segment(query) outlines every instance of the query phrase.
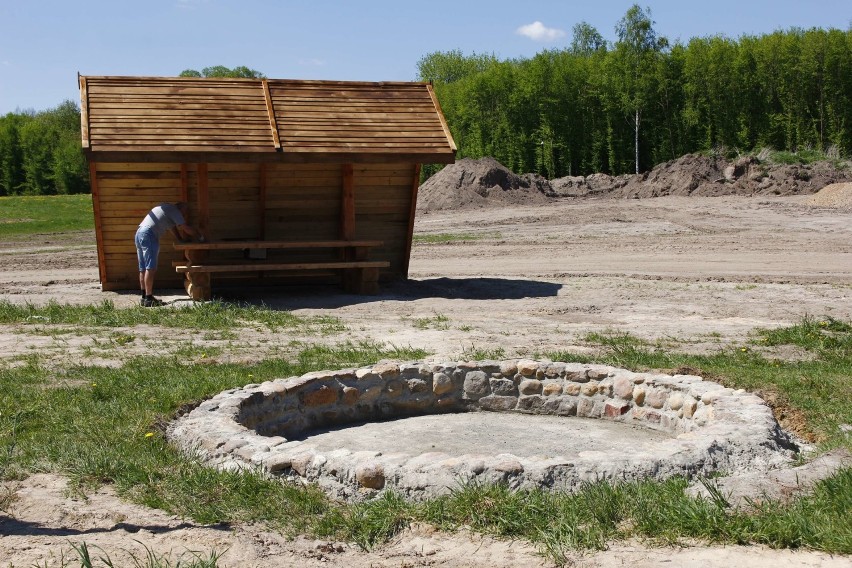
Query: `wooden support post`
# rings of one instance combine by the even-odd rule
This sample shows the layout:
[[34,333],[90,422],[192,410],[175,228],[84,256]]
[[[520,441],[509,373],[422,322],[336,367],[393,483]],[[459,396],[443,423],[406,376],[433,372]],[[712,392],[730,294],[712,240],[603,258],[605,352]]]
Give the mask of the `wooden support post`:
[[266,212],[267,190],[267,171],[268,165],[262,162],[259,166],[259,174],[258,223],[260,229],[259,234],[260,240],[266,240]]
[[209,227],[209,198],[208,175],[208,166],[205,162],[197,165],[198,191],[198,201],[199,219],[198,221],[199,227],[206,238],[212,238],[208,231]]
[[404,264],[402,268],[403,275],[407,279],[408,275],[413,239],[414,226],[416,210],[416,205],[419,186],[419,181],[421,170],[421,164],[415,164],[414,169],[413,184],[411,192],[411,199],[409,215],[409,222],[404,259]]
[[79,77],[79,83],[81,95],[81,124],[82,146],[85,149],[90,148],[88,98],[88,94],[87,81],[85,77]]
[[342,165],[343,180],[341,214],[341,219],[340,238],[344,240],[354,240],[356,232],[355,221],[355,203],[354,180],[354,169],[352,163]]
[[95,161],[89,163],[90,184],[96,234],[97,250],[99,274],[100,281],[103,288],[106,283],[107,274],[106,273],[106,264],[104,248],[104,239],[101,213],[100,194],[98,186],[97,169]]
[[181,186],[181,196],[180,200],[187,203],[189,202],[188,173],[188,167],[186,163],[182,163],[180,172]]
[[[354,189],[354,169],[352,163],[348,163],[342,165],[343,185],[342,190],[341,205],[340,238],[343,240],[353,240],[355,237],[355,212]],[[359,274],[357,269],[344,269],[342,277],[344,290],[349,293],[355,293]],[[353,260],[353,252],[351,248],[344,248],[342,252],[342,259],[345,261]]]

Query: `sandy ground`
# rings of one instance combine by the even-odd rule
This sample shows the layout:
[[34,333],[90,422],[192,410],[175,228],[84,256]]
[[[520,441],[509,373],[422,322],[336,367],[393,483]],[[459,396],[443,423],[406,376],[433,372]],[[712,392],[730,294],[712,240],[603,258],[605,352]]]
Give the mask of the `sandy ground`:
[[[626,332],[676,350],[701,353],[746,343],[755,328],[791,325],[807,315],[852,320],[852,213],[847,209],[811,207],[803,197],[683,197],[631,200],[567,200],[545,205],[431,213],[417,217],[416,235],[463,234],[476,236],[444,243],[415,243],[408,283],[387,284],[378,297],[348,296],[331,289],[225,293],[225,299],[261,302],[302,315],[332,315],[344,322],[347,331],[325,334],[306,328],[284,334],[246,328],[231,336],[203,335],[186,338],[183,332],[141,328],[61,334],[38,331],[38,326],[0,326],[0,357],[11,362],[35,352],[59,365],[70,357],[114,366],[130,355],[180,349],[189,344],[210,350],[211,359],[248,360],[287,353],[296,344],[368,340],[427,349],[430,360],[469,358],[485,353],[511,357],[590,349],[583,339],[589,332]],[[37,475],[5,488],[16,496],[0,517],[0,566],[60,565],[60,558],[73,559],[72,541],[99,545],[116,560],[127,550],[141,554],[143,544],[175,558],[187,550],[224,552],[220,566],[453,566],[534,566],[543,563],[531,546],[464,534],[435,534],[427,527],[416,527],[380,549],[367,554],[348,544],[284,538],[253,526],[202,527],[121,501],[106,487],[81,500],[69,496],[60,477]],[[136,303],[137,294],[102,293],[98,286],[93,234],[73,234],[0,244],[0,298],[15,302],[99,303],[107,298],[122,307]],[[709,547],[659,548],[637,542],[613,544],[608,551],[572,557],[577,566],[730,566],[848,566],[851,560],[812,552],[774,551],[757,547]],[[161,296],[179,305],[185,300],[181,290],[166,290]],[[801,354],[781,350],[773,355],[788,358]],[[132,342],[114,340],[121,333],[132,335]]]

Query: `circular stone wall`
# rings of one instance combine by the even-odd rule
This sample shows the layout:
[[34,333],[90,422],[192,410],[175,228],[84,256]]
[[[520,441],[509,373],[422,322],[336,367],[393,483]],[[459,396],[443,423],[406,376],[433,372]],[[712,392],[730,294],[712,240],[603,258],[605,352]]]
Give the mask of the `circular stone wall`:
[[[168,438],[185,451],[198,453],[207,463],[220,467],[260,467],[271,474],[315,483],[336,497],[359,498],[389,489],[417,499],[445,493],[465,481],[502,482],[514,488],[548,487],[568,490],[584,482],[603,478],[615,480],[770,469],[791,460],[796,447],[779,427],[761,397],[690,376],[637,373],[605,366],[519,360],[430,364],[421,363],[381,364],[366,368],[318,372],[222,392],[169,425]],[[453,448],[451,430],[432,452],[421,448],[365,449],[361,443],[339,448],[312,433],[359,424],[426,415],[487,411],[514,414],[509,428],[528,431],[530,445],[544,435],[552,438],[548,451],[530,451],[525,447],[499,453],[467,452]],[[578,417],[619,423],[638,439],[653,438],[653,443],[622,446],[610,451],[578,431],[555,431],[522,422],[530,413],[568,421]],[[475,420],[467,422],[467,429],[496,428]],[[618,437],[626,434],[616,431],[603,436]]]

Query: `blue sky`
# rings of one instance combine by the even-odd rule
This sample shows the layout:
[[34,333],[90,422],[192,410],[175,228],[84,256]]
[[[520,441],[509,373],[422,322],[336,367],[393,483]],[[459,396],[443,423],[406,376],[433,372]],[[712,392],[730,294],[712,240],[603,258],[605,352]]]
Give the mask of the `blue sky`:
[[[530,57],[543,49],[569,46],[572,26],[584,20],[595,27],[606,39],[614,40],[614,26],[634,2],[615,0],[576,1],[494,0],[479,2],[461,0],[417,2],[401,0],[83,0],[0,0],[0,114],[18,110],[50,108],[68,99],[79,100],[75,74],[173,76],[188,68],[247,65],[273,78],[356,80],[416,80],[416,61],[429,52],[459,49],[466,53],[493,53],[500,58]],[[647,0],[638,4],[650,7],[657,32],[673,40],[720,34],[735,38],[745,34],[761,34],[795,26],[848,29],[852,23],[851,0],[704,0]]]

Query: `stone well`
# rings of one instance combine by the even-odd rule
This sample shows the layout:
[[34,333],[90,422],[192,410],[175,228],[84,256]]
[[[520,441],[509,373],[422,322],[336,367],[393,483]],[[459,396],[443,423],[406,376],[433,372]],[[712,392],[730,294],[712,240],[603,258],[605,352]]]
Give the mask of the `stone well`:
[[[525,360],[441,363],[385,363],[358,369],[317,372],[222,392],[169,425],[168,439],[187,452],[195,452],[209,464],[226,468],[259,467],[273,475],[315,483],[337,498],[363,498],[391,489],[414,499],[446,493],[466,481],[507,483],[512,488],[545,487],[570,490],[585,481],[600,479],[625,480],[654,477],[767,470],[789,462],[797,449],[760,397],[741,390],[733,390],[695,376],[636,373],[607,366]],[[349,438],[352,447],[336,446],[334,435],[376,421],[372,428],[398,427],[385,433],[390,451],[381,441],[381,429],[376,441]],[[425,448],[417,443],[434,424],[418,431],[411,421],[426,415],[444,415],[440,422],[447,428]],[[476,441],[477,434],[500,438],[500,431],[513,434],[505,439],[515,445],[502,451]],[[575,429],[605,425],[609,428],[622,428],[596,437]],[[501,413],[502,426],[485,419],[485,413]],[[542,425],[529,415],[548,415],[550,422]],[[464,436],[468,443],[460,449],[453,438]]]

